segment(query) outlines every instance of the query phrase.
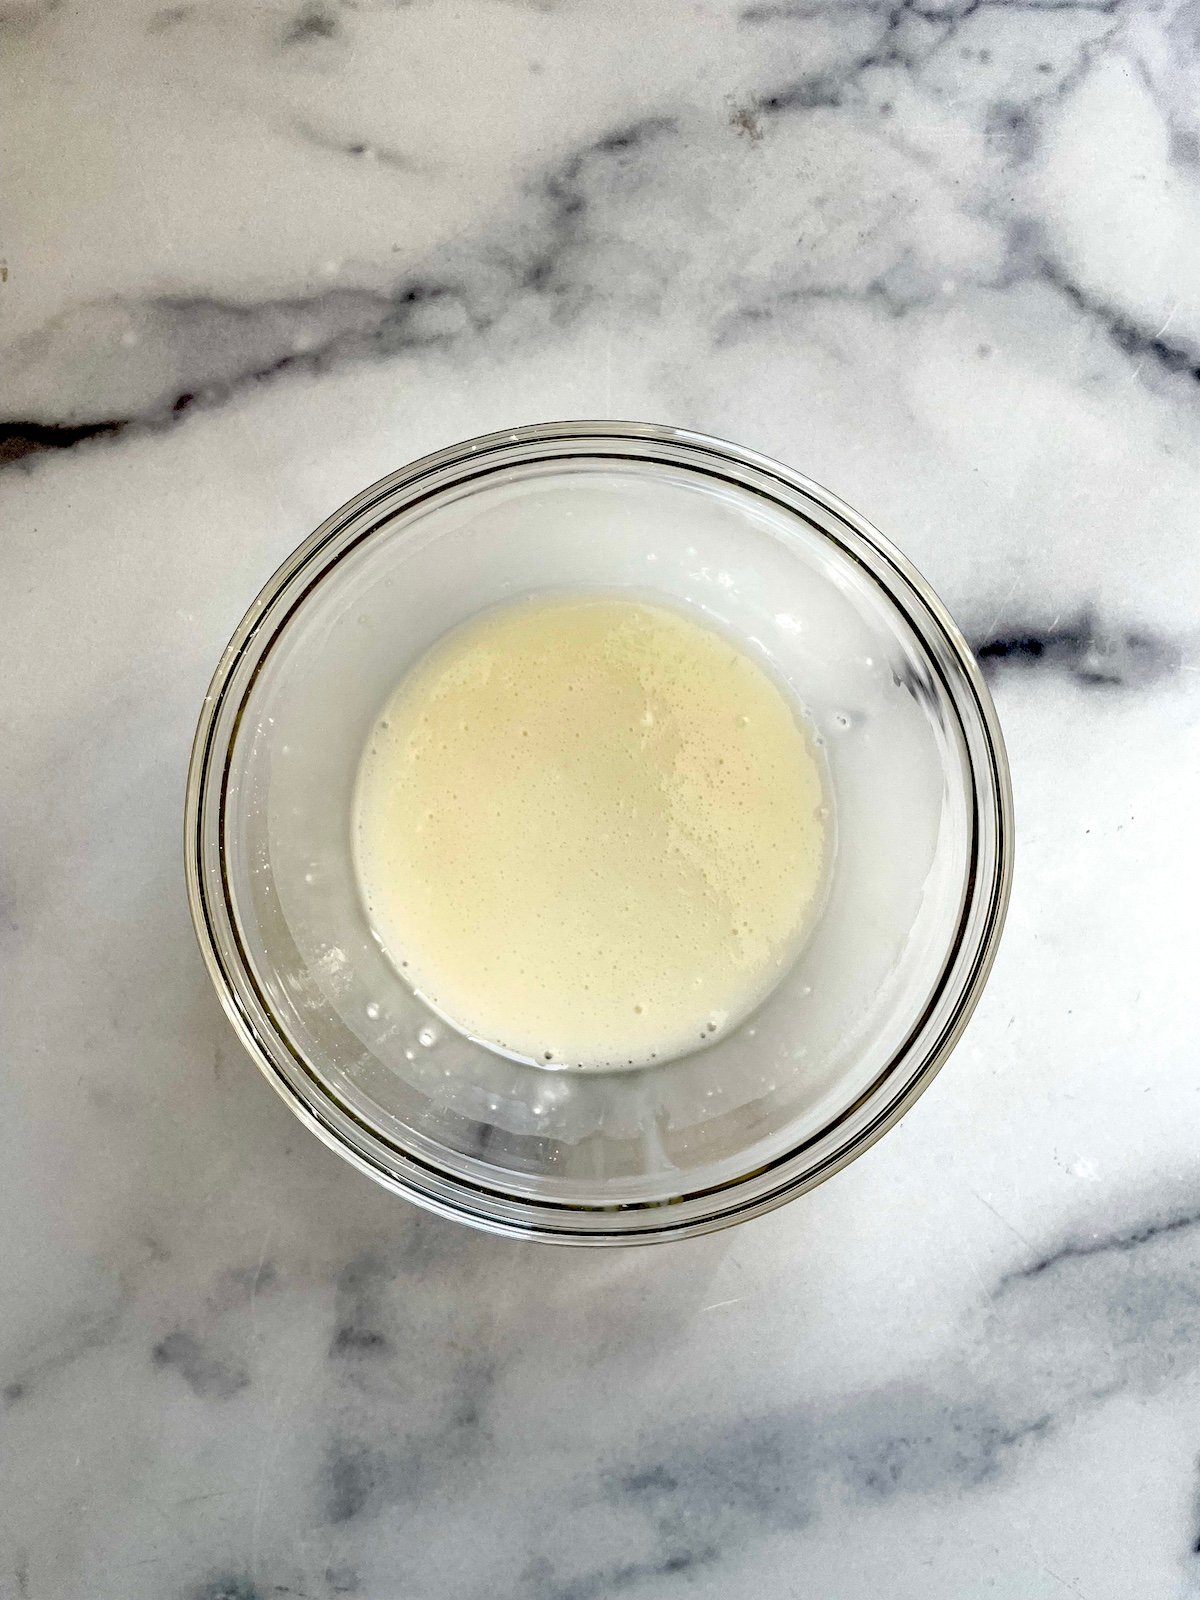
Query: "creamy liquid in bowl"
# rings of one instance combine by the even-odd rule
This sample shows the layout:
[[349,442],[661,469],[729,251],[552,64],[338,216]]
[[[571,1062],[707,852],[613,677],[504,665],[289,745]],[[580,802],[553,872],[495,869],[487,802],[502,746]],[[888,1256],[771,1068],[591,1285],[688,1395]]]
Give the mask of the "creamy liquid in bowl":
[[791,963],[821,899],[829,833],[822,767],[797,709],[763,668],[722,633],[665,607],[626,599],[582,597],[521,602],[487,612],[442,638],[402,681],[371,733],[359,775],[353,824],[356,869],[370,920],[387,953],[429,1003],[465,1032],[512,1054],[550,1066],[625,1067],[676,1056],[726,1031],[762,999]]

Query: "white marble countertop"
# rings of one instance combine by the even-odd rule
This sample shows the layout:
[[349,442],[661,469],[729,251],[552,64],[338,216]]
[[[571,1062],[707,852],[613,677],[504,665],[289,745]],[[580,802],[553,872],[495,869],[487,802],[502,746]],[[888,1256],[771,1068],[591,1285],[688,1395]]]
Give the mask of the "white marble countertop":
[[[1196,913],[1200,598],[1200,25],[1194,0],[717,1],[713,0],[182,0],[4,0],[0,8],[0,438],[0,1055],[5,1093],[0,1133],[0,1595],[13,1600],[326,1600],[756,1600],[760,1596],[909,1600],[1151,1600],[1200,1595],[1200,1187]],[[180,859],[183,779],[193,722],[218,652],[251,595],[298,539],[351,492],[423,451],[490,428],[562,416],[626,416],[693,426],[769,451],[838,491],[901,543],[945,597],[989,664],[1014,768],[1020,840],[1013,913],[991,986],[954,1060],[898,1129],[836,1181],[757,1224],[660,1251],[567,1252],[497,1241],[423,1215],[372,1186],[307,1135],[241,1054],[211,992],[187,919]]]

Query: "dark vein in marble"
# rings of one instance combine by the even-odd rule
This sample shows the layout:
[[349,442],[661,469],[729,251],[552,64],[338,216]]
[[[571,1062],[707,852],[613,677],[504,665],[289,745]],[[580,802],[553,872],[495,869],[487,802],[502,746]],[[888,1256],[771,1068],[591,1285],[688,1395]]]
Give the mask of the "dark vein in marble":
[[1072,12],[1110,16],[1121,10],[1127,0],[968,0],[965,5],[927,6],[913,4],[910,8],[914,14],[927,20],[961,22],[982,11],[994,10],[1030,14]]
[[1105,628],[1091,611],[1085,611],[1070,620],[1049,626],[1015,623],[973,641],[973,649],[986,674],[993,675],[1006,668],[1042,669],[1065,674],[1081,684],[1098,688],[1146,687],[1175,673],[1180,665],[1182,652],[1177,645],[1142,629]]
[[822,108],[839,108],[842,104],[846,85],[854,74],[875,63],[876,59],[873,53],[858,57],[853,67],[836,72],[825,72],[810,74],[755,99],[754,109],[763,116],[779,116],[798,111],[806,112]]
[[[879,12],[885,22],[885,34],[896,30],[908,16],[922,21],[958,25],[985,10],[1033,14],[1044,13],[1087,13],[1108,16],[1121,10],[1128,0],[970,0],[942,5],[922,4],[917,0],[902,0],[899,4],[865,8]],[[753,27],[778,23],[821,19],[856,9],[848,0],[798,0],[794,3],[759,3],[746,6],[737,14],[739,23]]]
[[[463,332],[478,331],[483,320],[473,316],[458,284],[407,279],[391,294],[335,289],[316,295],[243,306],[205,297],[161,297],[129,307],[158,348],[157,364],[166,369],[193,367],[195,376],[190,387],[148,403],[129,416],[57,424],[30,419],[0,422],[0,465],[12,464],[43,452],[71,449],[79,444],[136,431],[154,433],[173,427],[186,412],[217,406],[241,391],[292,373],[320,374],[339,364],[445,345]],[[69,326],[59,337],[70,337]]]
[[653,141],[674,130],[672,119],[648,116],[605,135],[566,159],[537,188],[538,197],[548,206],[548,221],[542,242],[516,274],[520,287],[552,296],[565,296],[576,284],[578,275],[565,269],[586,239],[596,183],[619,183],[635,158]]
[[145,301],[78,308],[50,324],[10,355],[15,367],[39,360],[48,340],[56,353],[89,341],[89,317],[101,317],[107,343],[119,318],[133,321],[127,355],[115,349],[110,360],[140,373],[146,346],[153,352],[152,371],[190,371],[188,386],[159,395],[123,416],[13,419],[0,424],[0,465],[136,431],[154,433],[174,426],[185,413],[218,405],[248,389],[293,373],[316,375],[355,361],[385,359],[485,335],[520,293],[544,298],[559,319],[581,308],[587,297],[577,259],[587,245],[592,207],[624,189],[651,142],[675,126],[668,118],[646,118],[603,135],[562,162],[529,194],[537,208],[536,223],[515,229],[511,248],[493,247],[469,263],[463,277],[407,277],[389,292],[332,288],[319,293],[241,305],[209,297],[156,297]]
[[713,344],[716,349],[724,348],[795,308],[819,305],[851,305],[877,310],[898,321],[935,299],[936,291],[916,282],[903,283],[900,270],[907,264],[898,260],[889,271],[859,288],[843,284],[815,282],[778,289],[774,293],[753,301],[745,300],[718,322],[713,332]]
[[[758,98],[755,106],[766,117],[777,117],[820,109],[839,109],[863,75],[874,69],[894,67],[910,70],[918,66],[950,36],[959,20],[945,16],[926,16],[913,0],[902,0],[883,14],[881,27],[875,43],[837,68],[805,74]],[[915,41],[910,38],[910,25],[914,20],[942,24],[940,33]]]
[[[966,4],[923,5],[917,0],[902,0],[881,12],[881,28],[874,43],[836,68],[803,74],[757,99],[754,107],[764,116],[775,117],[825,108],[839,109],[858,88],[860,79],[872,70],[893,68],[915,73],[957,36],[963,24],[979,13],[994,10],[1025,13],[1062,12],[1114,16],[1129,0],[966,0]],[[827,7],[753,5],[740,12],[739,22],[754,26],[781,21],[804,20],[837,12],[842,6]]]
[[68,449],[86,440],[111,437],[120,433],[131,425],[131,419],[109,419],[73,425],[33,422],[0,422],[0,467],[41,452]]
[[1028,1266],[1005,1275],[996,1287],[999,1294],[1014,1284],[1036,1279],[1065,1264],[1098,1256],[1124,1255],[1137,1250],[1143,1246],[1200,1227],[1200,1210],[1184,1212],[1164,1219],[1140,1225],[1134,1228],[1097,1236],[1085,1242],[1071,1242],[1041,1257]]
[[419,162],[400,151],[371,141],[359,139],[339,139],[304,119],[297,119],[291,125],[292,129],[304,142],[329,153],[415,175],[428,170]]
[[1036,275],[1062,295],[1077,309],[1101,324],[1110,340],[1128,357],[1141,361],[1149,361],[1168,375],[1185,377],[1200,383],[1200,353],[1180,343],[1167,340],[1087,291],[1069,276],[1062,267],[1044,257],[1036,267]]

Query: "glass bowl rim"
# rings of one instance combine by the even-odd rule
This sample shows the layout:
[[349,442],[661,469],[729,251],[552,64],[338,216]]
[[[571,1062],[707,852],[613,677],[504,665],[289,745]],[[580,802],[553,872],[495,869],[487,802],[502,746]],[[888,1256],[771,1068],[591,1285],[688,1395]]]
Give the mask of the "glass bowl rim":
[[[356,1168],[429,1210],[499,1234],[548,1242],[599,1245],[655,1242],[709,1232],[769,1211],[822,1182],[862,1153],[902,1117],[940,1070],[970,1020],[994,961],[1011,893],[1014,824],[1009,766],[995,708],[971,649],[938,596],[906,557],[850,506],[809,478],[759,452],[692,430],[648,423],[582,420],[530,425],[482,435],[421,457],[370,485],[326,518],[281,564],[249,607],[220,658],[201,709],[191,754],[185,800],[185,866],[189,907],[205,964],[223,1008],[252,1059],[302,1122]],[[927,665],[937,671],[962,725],[964,703],[982,740],[984,761],[977,759],[962,727],[972,799],[972,866],[950,951],[920,1016],[867,1090],[816,1134],[769,1162],[719,1186],[688,1191],[683,1197],[610,1206],[528,1198],[473,1184],[385,1138],[336,1095],[299,1051],[268,1004],[241,946],[225,875],[225,796],[242,708],[266,655],[303,599],[382,524],[462,482],[533,462],[586,459],[591,441],[598,461],[675,465],[724,480],[749,495],[756,492],[836,544],[832,529],[807,519],[798,505],[768,493],[763,484],[812,502],[879,559],[867,572],[909,622]],[[931,1040],[922,1044],[922,1030],[940,1002],[950,998],[950,1012]],[[928,632],[939,637],[953,668],[950,682],[929,649]],[[854,1119],[844,1138],[805,1163],[805,1156]],[[979,861],[981,821],[990,846]],[[967,939],[967,922],[982,907],[974,933]],[[625,443],[630,458],[613,449]]]

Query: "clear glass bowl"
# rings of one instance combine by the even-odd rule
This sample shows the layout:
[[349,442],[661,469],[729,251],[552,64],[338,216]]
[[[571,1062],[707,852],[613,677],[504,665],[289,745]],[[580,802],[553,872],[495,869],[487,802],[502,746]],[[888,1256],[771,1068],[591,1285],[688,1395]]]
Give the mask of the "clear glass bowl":
[[[996,712],[967,645],[937,598],[904,558],[856,513],[804,477],[748,450],[674,428],[606,422],[553,424],[486,436],[429,456],[370,487],[327,520],[275,574],[242,621],[221,660],[200,717],[187,788],[186,851],[191,914],[219,997],[253,1058],[303,1122],[362,1171],[433,1210],[500,1233],[583,1245],[655,1241],[714,1229],[766,1211],[828,1177],[885,1132],[928,1083],[964,1029],[995,955],[1011,882],[1012,798]],[[512,1061],[461,1035],[423,1005],[384,956],[361,907],[349,832],[353,787],[366,737],[397,680],[440,635],[486,606],[522,595],[585,590],[660,596],[728,630],[757,652],[807,709],[827,762],[837,840],[824,911],[792,970],[740,1028],[688,1056],[631,1072],[574,1072]]]

